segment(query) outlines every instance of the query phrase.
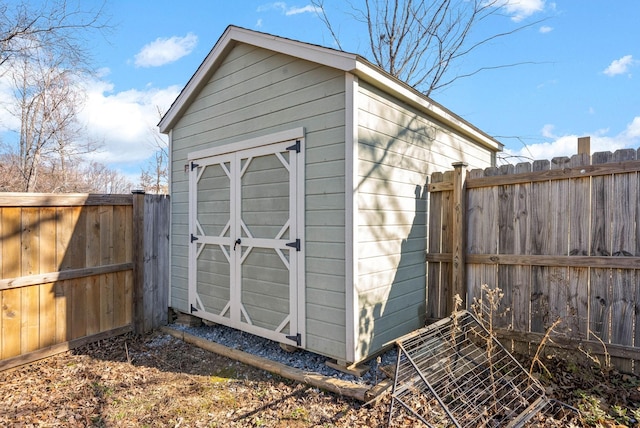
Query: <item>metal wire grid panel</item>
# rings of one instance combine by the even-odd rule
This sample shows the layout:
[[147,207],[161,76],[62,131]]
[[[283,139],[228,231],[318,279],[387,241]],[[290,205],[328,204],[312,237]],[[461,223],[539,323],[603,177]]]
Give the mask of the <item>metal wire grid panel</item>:
[[472,314],[467,311],[460,311],[453,315],[403,337],[397,341],[398,357],[388,423],[390,427],[395,417],[403,417],[422,422],[430,427],[501,427],[505,426],[516,427],[523,425],[549,403],[542,388]]

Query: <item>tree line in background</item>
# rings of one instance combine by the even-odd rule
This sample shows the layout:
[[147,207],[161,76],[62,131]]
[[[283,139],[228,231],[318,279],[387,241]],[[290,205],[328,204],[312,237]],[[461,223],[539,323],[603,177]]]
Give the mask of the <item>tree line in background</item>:
[[[85,77],[92,75],[91,56],[87,49],[87,40],[98,33],[103,36],[110,28],[102,4],[56,0],[32,4],[27,0],[16,3],[5,0],[0,0],[0,76],[11,91],[11,98],[0,105],[13,119],[17,141],[8,142],[0,141],[0,191],[26,192],[87,193],[128,193],[135,187],[124,175],[99,162],[89,160],[89,155],[99,153],[101,144],[88,138],[78,120],[78,114],[85,100],[85,93],[81,83]],[[159,154],[141,174],[141,182],[134,188],[141,188],[151,193],[166,193],[166,153],[166,149],[158,143]]]

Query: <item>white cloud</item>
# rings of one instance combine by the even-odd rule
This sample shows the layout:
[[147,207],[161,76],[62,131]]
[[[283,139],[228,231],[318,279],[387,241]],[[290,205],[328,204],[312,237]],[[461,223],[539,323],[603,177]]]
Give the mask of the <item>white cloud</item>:
[[321,8],[311,5],[306,5],[308,6],[300,7],[292,7],[288,9],[285,11],[285,15],[289,16],[294,15],[305,13],[314,13],[321,12]]
[[[567,156],[569,157],[577,153],[577,139],[582,136],[591,135],[591,152],[609,151],[613,152],[620,149],[629,148],[637,148],[640,144],[640,116],[636,116],[623,131],[618,134],[613,136],[607,135],[610,129],[603,129],[597,130],[580,135],[554,135],[554,125],[547,124],[541,129],[542,136],[552,141],[535,144],[529,144],[518,151],[510,150],[505,150],[505,154],[501,157],[510,158],[508,157],[522,158],[522,161],[541,160],[550,160],[555,157]],[[508,159],[510,163],[514,163],[513,159]]]
[[12,91],[9,77],[0,70],[0,97],[3,101],[0,105],[0,132],[13,131],[20,129],[20,120],[18,116],[13,114],[9,111],[11,104],[9,100],[13,100],[14,96]]
[[[82,141],[98,143],[99,147],[97,151],[89,154],[85,158],[103,163],[125,174],[130,181],[135,182],[139,179],[141,168],[147,166],[147,161],[156,149],[157,124],[160,119],[158,111],[166,112],[179,93],[181,88],[177,86],[115,92],[113,84],[106,80],[109,73],[106,68],[99,72],[100,77],[79,82],[85,93],[85,101],[78,111],[78,120],[82,130]],[[20,120],[15,116],[8,113],[12,97],[6,77],[0,79],[0,98],[6,102],[0,105],[0,141],[11,144],[18,139],[15,130],[19,130]]]
[[503,7],[510,16],[511,14],[511,19],[516,22],[519,22],[528,17],[536,13],[544,10],[546,0],[505,0]]
[[257,8],[257,12],[266,12],[272,10],[277,10],[287,16],[296,15],[306,13],[317,13],[321,9],[312,5],[307,5],[299,7],[297,6],[289,6],[284,2],[279,1],[261,5]]
[[178,85],[162,89],[152,88],[146,91],[132,90],[120,92],[113,92],[113,84],[103,80],[86,82],[87,92],[87,99],[79,117],[85,128],[89,138],[103,144],[102,150],[90,157],[103,163],[110,164],[133,164],[141,162],[148,158],[154,152],[153,133],[159,120],[158,110],[166,112],[180,91]]
[[143,47],[140,52],[135,55],[135,63],[136,67],[155,67],[164,65],[175,61],[189,54],[196,47],[199,38],[193,33],[189,33],[183,37],[175,36],[168,38],[159,38]]
[[549,33],[549,32],[553,31],[553,28],[549,26],[542,26],[539,28],[539,32],[543,34]]
[[621,58],[615,60],[602,72],[609,76],[614,76],[627,73],[631,67],[635,65],[637,61],[633,59],[632,55],[626,55]]
[[541,131],[543,137],[548,138],[555,138],[554,134],[553,133],[555,126],[551,124],[548,124],[544,125]]
[[260,12],[264,12],[272,10],[280,10],[283,12],[285,11],[287,7],[285,2],[273,2],[271,3],[265,4],[258,6],[257,10],[255,11]]
[[633,120],[627,127],[623,134],[625,139],[636,140],[640,140],[640,116],[636,116]]

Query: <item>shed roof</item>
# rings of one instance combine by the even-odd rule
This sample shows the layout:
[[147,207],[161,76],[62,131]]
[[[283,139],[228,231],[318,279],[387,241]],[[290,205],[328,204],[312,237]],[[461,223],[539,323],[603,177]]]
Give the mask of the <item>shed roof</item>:
[[462,118],[413,88],[397,79],[359,55],[321,46],[298,41],[234,26],[228,26],[225,31],[158,124],[161,132],[166,133],[175,126],[177,121],[208,80],[219,64],[237,43],[244,43],[295,57],[350,73],[390,94],[469,137],[491,150],[500,151],[504,147],[501,143]]

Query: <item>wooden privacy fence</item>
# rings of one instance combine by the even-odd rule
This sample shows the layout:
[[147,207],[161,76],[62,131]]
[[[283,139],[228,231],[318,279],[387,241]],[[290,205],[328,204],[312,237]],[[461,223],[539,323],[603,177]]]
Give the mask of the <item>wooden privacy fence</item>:
[[129,331],[144,332],[167,323],[169,207],[168,197],[142,194],[113,195],[0,193],[0,370],[32,361],[100,339]]
[[553,340],[558,346],[576,350],[579,345],[585,352],[611,356],[613,364],[626,371],[640,371],[636,362],[640,359],[640,155],[633,149],[573,156],[467,172],[462,164],[456,164],[453,171],[431,175],[428,255],[428,318],[441,318],[451,313],[454,294],[459,294],[469,305],[482,296],[481,284],[501,288],[504,294],[498,313],[499,334],[504,338],[538,344],[548,328],[559,318],[560,322],[553,330]]

